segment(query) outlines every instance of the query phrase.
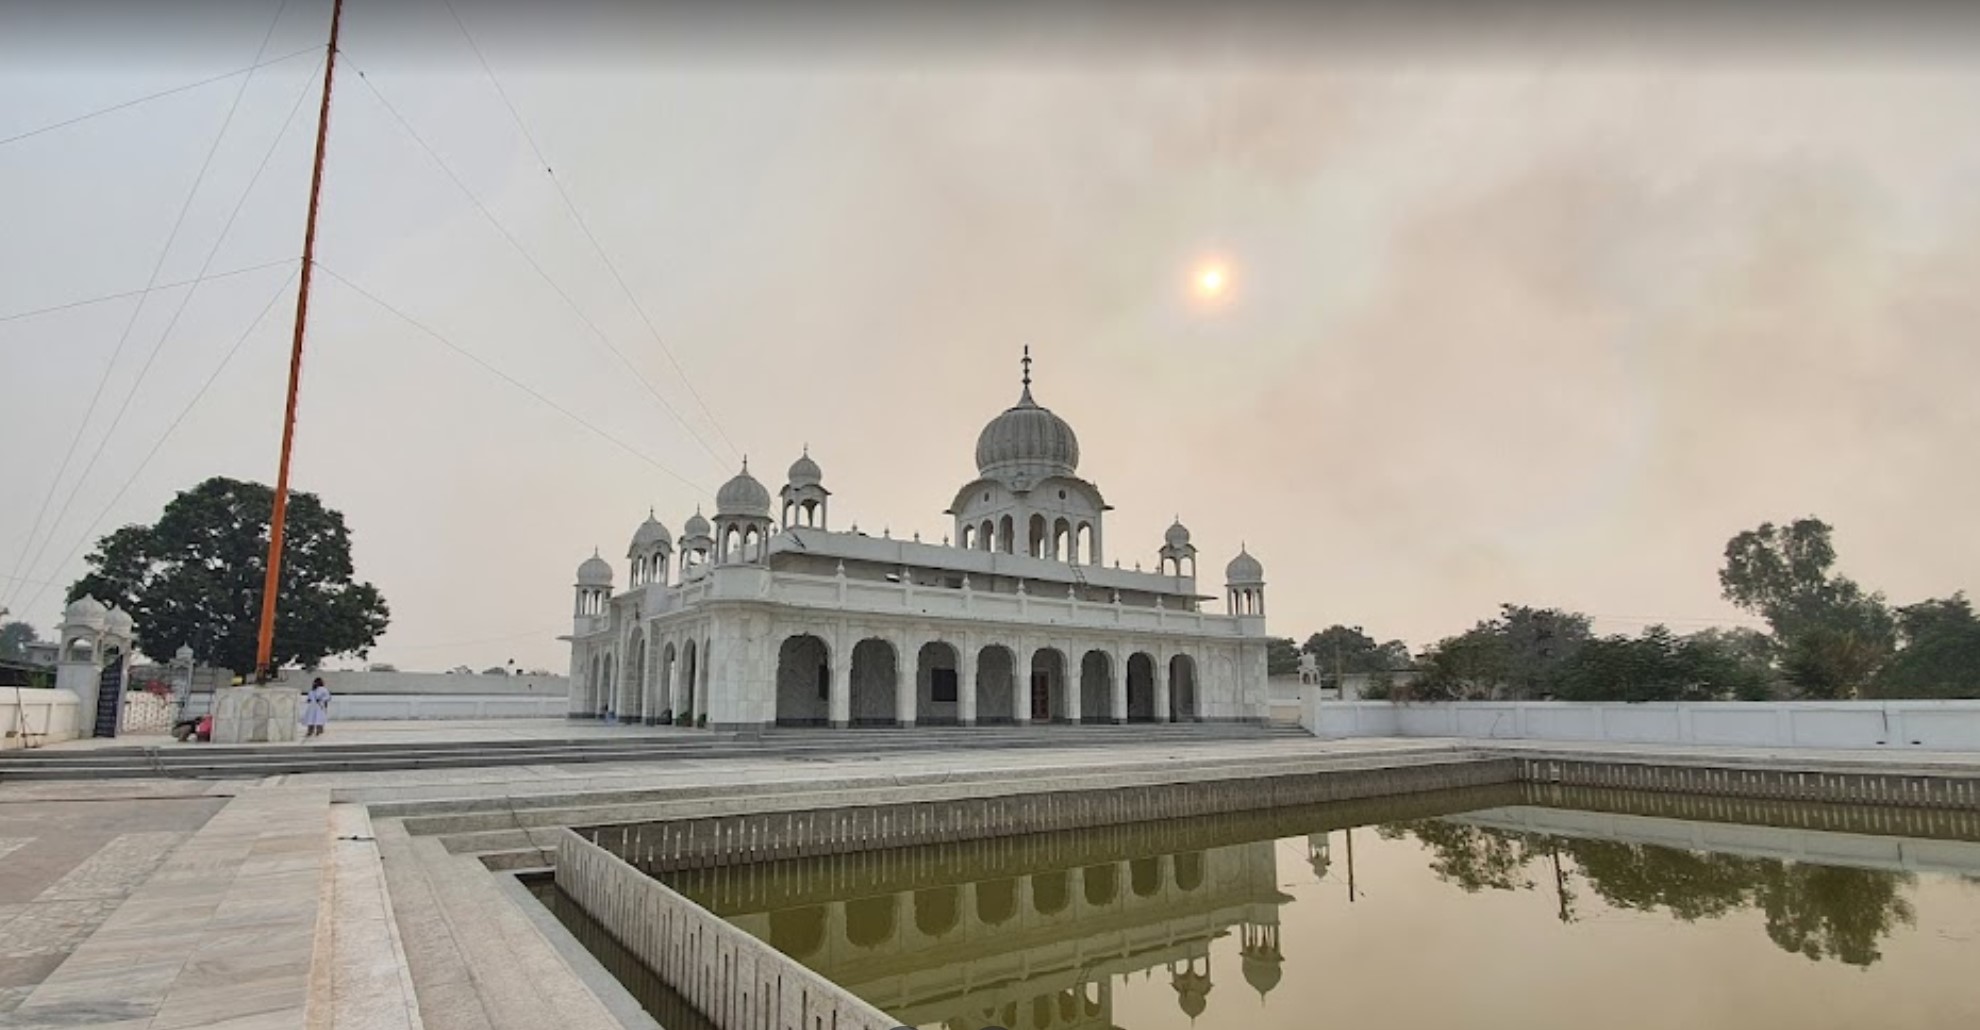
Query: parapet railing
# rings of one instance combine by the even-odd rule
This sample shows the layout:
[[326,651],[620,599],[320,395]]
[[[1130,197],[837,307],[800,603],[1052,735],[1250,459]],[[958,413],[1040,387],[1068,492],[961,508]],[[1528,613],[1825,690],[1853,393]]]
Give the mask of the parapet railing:
[[556,884],[602,927],[721,1030],[893,1030],[901,1024],[878,1009],[711,913],[571,830],[560,830]]

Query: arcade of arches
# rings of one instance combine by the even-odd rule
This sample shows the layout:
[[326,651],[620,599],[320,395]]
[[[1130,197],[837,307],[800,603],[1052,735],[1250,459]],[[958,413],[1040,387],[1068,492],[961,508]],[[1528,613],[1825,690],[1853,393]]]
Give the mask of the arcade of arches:
[[941,638],[916,641],[868,635],[854,642],[849,655],[835,656],[827,640],[815,633],[799,632],[783,637],[777,651],[775,717],[777,725],[899,726],[904,725],[1019,725],[1037,723],[1110,723],[1195,721],[1200,719],[1197,655],[1186,652],[1158,654],[1131,643],[1085,647],[1063,642],[1023,646],[997,641],[972,646]]

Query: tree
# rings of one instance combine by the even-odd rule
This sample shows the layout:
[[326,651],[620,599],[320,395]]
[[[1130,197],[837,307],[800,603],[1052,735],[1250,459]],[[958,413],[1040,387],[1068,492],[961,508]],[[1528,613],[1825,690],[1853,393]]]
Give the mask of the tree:
[[1580,647],[1591,635],[1591,620],[1587,615],[1550,608],[1540,609],[1504,603],[1495,626],[1504,643],[1507,679],[1514,699],[1531,699],[1558,692],[1561,677]]
[[1427,650],[1424,659],[1424,676],[1409,688],[1409,696],[1426,700],[1490,698],[1503,689],[1509,674],[1509,663],[1504,639],[1495,621],[1484,621],[1462,634],[1442,640]]
[[27,657],[27,646],[38,640],[37,630],[30,624],[19,620],[0,624],[0,659],[23,660]]
[[1269,637],[1267,641],[1267,676],[1276,676],[1296,674],[1299,669],[1299,651],[1291,637]]
[[1955,593],[1951,598],[1930,600],[1898,609],[1896,616],[1901,647],[1873,682],[1870,692],[1879,697],[1945,698],[1980,698],[1980,619],[1963,593]]
[[1896,622],[1881,594],[1866,592],[1851,579],[1830,574],[1835,557],[1829,525],[1811,516],[1780,528],[1770,523],[1738,534],[1728,542],[1720,580],[1725,598],[1767,619],[1781,648],[1784,677],[1806,696],[1826,698],[1849,697],[1867,686],[1896,646]]
[[[203,660],[238,671],[253,671],[273,492],[265,485],[215,477],[173,497],[154,526],[130,525],[106,535],[87,559],[90,569],[68,592],[69,601],[87,594],[131,612],[146,653],[158,658],[186,644]],[[289,501],[272,662],[313,668],[329,655],[365,655],[389,622],[389,609],[373,584],[354,582],[349,533],[341,514],[322,505],[314,494],[293,492]]]
[[1410,649],[1402,640],[1393,640],[1379,644],[1361,628],[1337,624],[1309,636],[1300,649],[1315,657],[1324,675],[1330,677],[1335,673],[1381,673],[1408,668],[1411,663]]

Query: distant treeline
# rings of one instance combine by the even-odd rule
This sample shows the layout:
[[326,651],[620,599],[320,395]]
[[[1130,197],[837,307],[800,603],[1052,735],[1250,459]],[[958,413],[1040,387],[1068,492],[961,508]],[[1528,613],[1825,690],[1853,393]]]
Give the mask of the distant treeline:
[[1715,628],[1683,635],[1656,624],[1636,635],[1594,635],[1590,616],[1571,611],[1505,603],[1499,614],[1415,654],[1399,639],[1379,644],[1359,627],[1334,626],[1310,636],[1302,646],[1285,637],[1273,640],[1269,664],[1274,675],[1296,672],[1301,652],[1311,654],[1328,684],[1339,674],[1372,673],[1368,696],[1407,700],[1538,699],[1633,701],[1980,697],[1980,621],[1963,592],[1898,607],[1835,572],[1830,525],[1809,517],[1784,526],[1767,523],[1730,539],[1718,577],[1726,599],[1764,620],[1770,629]]

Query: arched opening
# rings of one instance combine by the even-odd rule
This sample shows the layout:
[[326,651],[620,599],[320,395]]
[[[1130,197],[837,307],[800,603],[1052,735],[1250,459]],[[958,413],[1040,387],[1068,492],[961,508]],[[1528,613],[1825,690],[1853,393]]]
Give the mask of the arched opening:
[[617,667],[614,654],[607,653],[604,659],[601,703],[603,707],[603,714],[608,718],[616,718],[617,710],[617,698],[613,696],[615,688]]
[[995,550],[995,534],[992,522],[986,519],[981,524],[978,534],[978,548],[986,552]]
[[1069,875],[1067,870],[1058,870],[1033,875],[1031,879],[1033,910],[1042,915],[1054,915],[1064,910],[1070,902]]
[[1011,515],[1004,515],[1000,521],[998,528],[998,542],[1002,551],[1006,553],[1017,553],[1014,544],[1015,526]]
[[1197,681],[1195,664],[1192,656],[1179,654],[1172,657],[1170,664],[1171,721],[1193,721],[1199,718]]
[[1001,645],[989,645],[979,650],[975,688],[977,693],[977,724],[982,725],[1007,724],[1014,721],[1016,669],[1014,655],[1010,649]]
[[1177,853],[1172,857],[1177,888],[1185,892],[1193,892],[1202,886],[1204,873],[1204,854],[1200,851]]
[[897,895],[887,895],[856,899],[846,902],[844,907],[847,942],[861,948],[874,948],[889,942],[894,936],[896,928]]
[[742,560],[747,561],[755,561],[761,556],[761,535],[756,527],[750,526],[743,531],[742,538]]
[[739,561],[741,556],[741,532],[738,526],[732,524],[722,527],[718,552],[724,562],[731,563]]
[[1042,648],[1034,652],[1031,661],[1030,689],[1028,710],[1030,720],[1034,722],[1054,721],[1064,717],[1066,677],[1064,655],[1055,648]]
[[803,958],[819,950],[824,944],[827,925],[827,914],[824,905],[814,905],[771,912],[769,916],[769,944],[778,951],[793,958]]
[[1096,548],[1092,523],[1082,522],[1077,528],[1076,552],[1086,564],[1099,565],[1102,559]]
[[1114,902],[1118,892],[1118,870],[1112,863],[1086,867],[1082,873],[1084,899],[1087,905],[1093,907],[1104,907]]
[[974,526],[969,524],[962,524],[957,545],[963,549],[973,549],[975,545],[975,539],[976,531]]
[[1048,557],[1047,525],[1043,514],[1035,514],[1030,517],[1027,545],[1027,553],[1033,558],[1043,558]]
[[954,885],[915,891],[913,895],[915,927],[920,933],[927,937],[938,938],[955,929],[959,921],[959,890]]
[[976,918],[983,924],[993,926],[1006,922],[1016,914],[1017,904],[1017,882],[1011,878],[979,882],[976,887]]
[[1130,886],[1135,897],[1143,898],[1154,897],[1161,889],[1161,863],[1159,857],[1147,857],[1131,860],[1129,864]]
[[683,647],[681,662],[682,672],[680,689],[676,691],[675,725],[693,726],[697,710],[699,665],[697,643],[690,639]]
[[896,726],[898,721],[896,698],[898,669],[896,652],[890,642],[875,637],[857,642],[853,650],[850,689],[850,721],[855,726]]
[[1155,722],[1157,714],[1155,702],[1154,679],[1155,668],[1153,658],[1145,652],[1137,652],[1129,657],[1127,664],[1127,696],[1128,706],[1127,719],[1131,722]]
[[1080,710],[1082,722],[1097,723],[1112,722],[1116,713],[1111,712],[1112,698],[1112,679],[1111,656],[1106,652],[1096,649],[1087,651],[1082,657],[1080,672]]
[[916,677],[916,725],[954,725],[959,723],[959,655],[954,645],[941,641],[929,641],[918,651]]
[[654,708],[658,716],[656,721],[661,724],[668,724],[674,722],[676,711],[676,705],[674,697],[674,686],[678,675],[677,668],[677,652],[674,644],[668,642],[661,653],[661,662],[657,678],[657,700]]
[[1056,559],[1063,559],[1069,562],[1077,563],[1073,550],[1072,528],[1068,520],[1061,518],[1054,523],[1052,537],[1051,556]]
[[816,635],[802,634],[788,637],[780,644],[776,677],[776,696],[774,716],[777,725],[800,726],[819,726],[827,724],[829,717],[830,659],[827,644]]

